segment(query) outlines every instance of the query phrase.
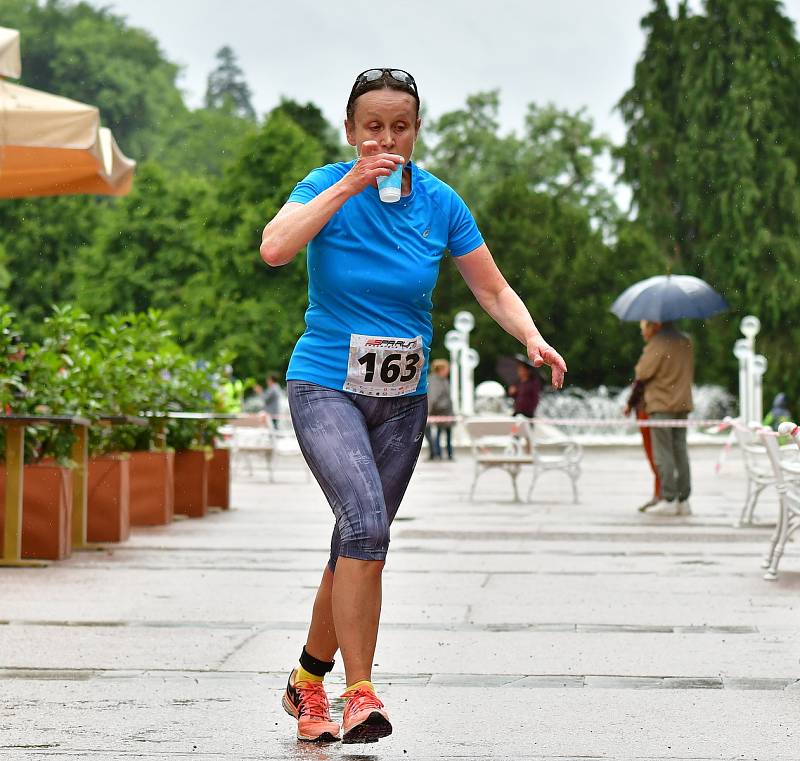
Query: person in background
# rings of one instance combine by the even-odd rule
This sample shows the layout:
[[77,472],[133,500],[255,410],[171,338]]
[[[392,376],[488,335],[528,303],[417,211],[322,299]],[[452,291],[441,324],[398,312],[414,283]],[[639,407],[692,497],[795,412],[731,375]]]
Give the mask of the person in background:
[[271,372],[266,375],[266,387],[263,393],[263,409],[270,418],[274,428],[278,428],[282,405],[285,395],[283,388],[279,385],[277,373]]
[[235,414],[241,412],[244,392],[244,385],[242,381],[233,376],[233,369],[231,365],[226,365],[224,369],[224,374],[220,384],[217,390],[217,402],[222,412]]
[[782,392],[776,395],[773,401],[771,409],[765,416],[763,420],[763,424],[772,428],[772,430],[777,432],[779,427],[780,423],[784,422],[791,421],[792,417],[788,405],[786,394]]
[[517,370],[518,382],[509,387],[508,393],[514,400],[513,414],[533,418],[538,405],[542,388],[542,382],[538,373],[528,358],[518,353],[515,357],[517,361]]
[[[635,370],[635,380],[644,384],[644,397],[645,411],[651,420],[686,420],[693,408],[692,395],[692,384],[694,376],[694,359],[692,343],[688,336],[680,332],[669,322],[642,321],[640,327],[646,343]],[[691,490],[691,478],[687,444],[687,427],[653,427],[651,431],[654,458],[660,480],[661,498],[654,506],[645,508],[648,514],[668,516],[684,516],[692,514],[688,500]]]
[[[436,359],[431,362],[431,371],[428,382],[428,417],[453,417],[453,412],[449,375],[450,371],[450,362],[445,359]],[[452,442],[452,421],[440,421],[426,426],[425,434],[430,448],[429,460],[442,460],[441,439],[441,433],[445,434],[445,444],[448,461],[453,459]]]
[[252,389],[252,393],[245,398],[243,404],[243,412],[252,414],[264,412],[264,389],[261,385],[256,383]]
[[[654,485],[653,496],[646,502],[638,508],[641,513],[658,504],[660,499],[661,491],[660,479],[653,452],[651,428],[647,426],[639,426],[646,456],[654,477]],[[645,383],[635,379],[631,386],[631,390],[623,412],[626,417],[633,411],[637,420],[647,420],[648,416],[645,407],[644,399]],[[654,335],[649,322],[643,320],[640,324],[640,328],[645,345]]]

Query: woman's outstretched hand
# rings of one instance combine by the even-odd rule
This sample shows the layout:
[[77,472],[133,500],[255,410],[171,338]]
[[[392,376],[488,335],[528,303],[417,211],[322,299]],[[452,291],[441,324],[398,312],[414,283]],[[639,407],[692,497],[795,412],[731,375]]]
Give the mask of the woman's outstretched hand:
[[551,370],[551,383],[554,388],[559,389],[563,386],[564,378],[567,371],[566,363],[559,353],[540,337],[539,338],[530,340],[527,345],[527,353],[529,358],[535,367],[540,367],[544,364],[548,365]]
[[378,177],[383,176],[389,176],[395,169],[398,164],[405,164],[403,155],[381,152],[378,142],[370,140],[362,143],[359,157],[345,178],[354,195],[361,192],[367,187],[375,184]]

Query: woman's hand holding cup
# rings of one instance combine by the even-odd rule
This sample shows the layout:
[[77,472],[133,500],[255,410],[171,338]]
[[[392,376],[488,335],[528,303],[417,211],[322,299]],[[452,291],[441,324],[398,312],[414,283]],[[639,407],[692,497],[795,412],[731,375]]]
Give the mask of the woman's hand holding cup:
[[369,186],[376,186],[378,177],[387,177],[396,171],[398,164],[402,166],[405,162],[403,155],[381,152],[377,142],[372,140],[363,142],[358,159],[348,174],[344,178],[353,191],[353,195],[359,193]]

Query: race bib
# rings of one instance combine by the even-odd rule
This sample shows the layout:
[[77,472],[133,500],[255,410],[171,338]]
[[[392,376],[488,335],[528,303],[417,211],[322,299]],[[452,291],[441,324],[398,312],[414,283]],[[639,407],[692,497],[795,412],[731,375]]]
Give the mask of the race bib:
[[342,390],[369,396],[400,396],[413,392],[417,389],[425,362],[421,336],[409,339],[351,334],[347,377]]

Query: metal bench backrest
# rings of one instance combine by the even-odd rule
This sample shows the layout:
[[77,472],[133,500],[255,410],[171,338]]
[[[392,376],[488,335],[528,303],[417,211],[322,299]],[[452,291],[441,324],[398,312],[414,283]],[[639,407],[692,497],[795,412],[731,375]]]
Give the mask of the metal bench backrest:
[[770,466],[766,450],[760,439],[757,428],[752,427],[745,429],[735,425],[734,429],[735,435],[741,449],[745,468],[749,475],[762,478],[766,476],[771,475],[768,471]]
[[464,425],[469,437],[473,453],[477,456],[482,452],[489,450],[500,451],[527,435],[527,421],[523,421],[517,418],[507,417],[478,417],[465,420]]
[[774,433],[771,429],[766,428],[760,433],[760,437],[764,444],[766,453],[772,466],[776,484],[779,492],[787,497],[790,503],[789,508],[794,511],[800,510],[800,486],[797,481],[798,471],[796,463],[787,463],[786,458],[781,458],[781,450],[778,444],[778,440]]

